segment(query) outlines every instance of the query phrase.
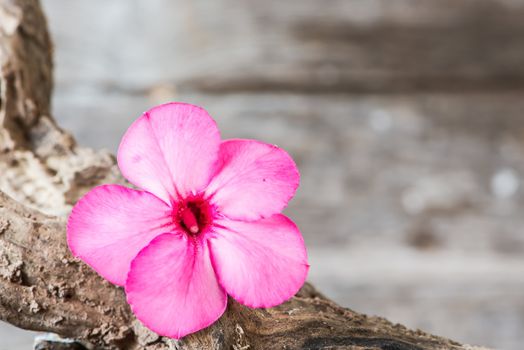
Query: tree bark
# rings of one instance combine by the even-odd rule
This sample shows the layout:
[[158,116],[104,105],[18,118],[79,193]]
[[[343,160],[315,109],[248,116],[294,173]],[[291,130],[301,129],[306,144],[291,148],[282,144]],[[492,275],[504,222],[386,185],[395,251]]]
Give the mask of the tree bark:
[[[281,349],[475,349],[469,346],[392,323],[380,317],[370,317],[339,306],[323,296],[307,283],[291,301],[270,309],[250,309],[230,299],[226,313],[212,326],[178,341],[160,337],[142,326],[132,315],[121,288],[113,286],[80,261],[72,257],[66,244],[65,217],[78,198],[90,188],[101,183],[124,183],[111,154],[79,147],[70,135],[56,125],[50,114],[50,98],[52,90],[52,47],[43,13],[38,0],[0,0],[0,175],[0,319],[25,329],[50,332],[104,349]],[[59,345],[51,340],[40,348],[59,349]],[[68,348],[82,347],[78,342]]]

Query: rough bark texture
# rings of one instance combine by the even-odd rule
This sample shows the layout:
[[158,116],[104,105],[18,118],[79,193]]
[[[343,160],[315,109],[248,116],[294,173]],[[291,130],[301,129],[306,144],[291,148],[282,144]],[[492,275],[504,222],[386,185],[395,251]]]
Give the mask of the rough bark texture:
[[[252,310],[230,300],[227,311],[219,321],[209,328],[178,341],[162,338],[145,329],[132,315],[126,303],[122,290],[108,283],[81,262],[71,257],[65,241],[65,217],[74,202],[92,186],[102,183],[125,183],[117,171],[113,155],[77,147],[71,136],[57,127],[50,115],[49,107],[52,88],[52,48],[38,0],[0,0],[0,187],[3,191],[0,195],[0,319],[26,329],[52,332],[105,348],[140,349],[319,349],[323,348],[380,349],[474,349],[455,342],[419,331],[413,331],[378,317],[368,317],[337,305],[324,297],[308,284],[294,298],[280,306],[270,309]],[[54,348],[52,340],[40,348]]]

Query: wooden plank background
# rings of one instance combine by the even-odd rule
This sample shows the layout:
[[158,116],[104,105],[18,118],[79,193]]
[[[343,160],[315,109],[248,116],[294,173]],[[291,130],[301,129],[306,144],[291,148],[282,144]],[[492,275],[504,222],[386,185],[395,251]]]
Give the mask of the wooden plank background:
[[[119,139],[131,121],[151,105],[173,99],[201,104],[216,118],[225,137],[257,138],[284,147],[295,157],[302,174],[301,188],[287,212],[300,226],[309,247],[312,266],[310,280],[343,305],[462,341],[512,350],[520,349],[524,336],[524,19],[524,0],[311,0],[297,1],[184,0],[80,0],[74,1],[44,0],[56,46],[56,83],[54,116],[85,145],[116,150]],[[28,344],[27,335],[6,337],[8,330],[0,329],[0,349],[14,349],[16,344]]]

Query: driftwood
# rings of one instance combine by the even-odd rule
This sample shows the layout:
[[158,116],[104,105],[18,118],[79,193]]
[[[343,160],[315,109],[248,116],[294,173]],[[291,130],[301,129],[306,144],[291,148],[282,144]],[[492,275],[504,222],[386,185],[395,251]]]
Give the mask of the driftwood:
[[[114,157],[106,152],[97,152],[77,146],[71,136],[56,125],[50,114],[50,98],[52,90],[52,46],[38,0],[0,0],[0,189],[0,274],[0,319],[22,328],[54,333],[102,348],[139,349],[311,349],[475,349],[469,346],[392,323],[380,317],[369,317],[337,305],[323,296],[308,284],[291,300],[276,308],[252,310],[231,300],[223,317],[211,327],[178,341],[162,338],[151,332],[136,321],[126,303],[123,291],[104,280],[80,261],[71,257],[65,241],[65,218],[73,203],[92,186],[103,183],[125,183],[116,167]],[[49,342],[47,348],[60,348]],[[69,348],[82,348],[77,344]]]

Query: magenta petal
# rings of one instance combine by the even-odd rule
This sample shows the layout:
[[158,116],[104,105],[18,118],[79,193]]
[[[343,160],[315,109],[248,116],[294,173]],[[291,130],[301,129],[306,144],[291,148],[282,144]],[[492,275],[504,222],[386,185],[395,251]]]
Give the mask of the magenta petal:
[[206,193],[223,214],[233,219],[246,220],[254,220],[280,213],[294,194],[299,184],[299,173],[293,160],[285,151],[275,146],[251,140],[229,140],[223,142],[220,146],[218,171],[207,188]]
[[104,185],[93,189],[77,202],[68,219],[67,232],[67,238],[68,244],[73,254],[83,260],[105,278],[117,285],[123,285],[129,270],[130,263],[137,253],[155,237],[161,233],[174,229],[171,216],[172,209],[164,202],[148,192],[139,191],[116,185]]
[[217,158],[220,141],[220,136],[216,124],[206,111],[199,107],[188,104],[178,103],[169,103],[154,108],[148,111],[132,124],[122,139],[118,152],[118,163],[123,175],[133,184],[154,194],[168,203],[174,198],[203,190],[209,181],[213,166]]
[[152,330],[161,335],[179,339],[184,336],[202,329],[208,326],[218,319],[224,312],[227,304],[227,295],[217,281],[210,259],[207,245],[184,234],[179,235],[167,233],[159,236],[140,252],[132,262],[126,285],[127,299],[133,311],[139,320]]
[[214,227],[215,235],[209,239],[213,265],[218,276],[220,284],[224,287],[227,293],[241,303],[251,307],[270,307],[280,304],[295,295],[305,281],[309,266],[307,262],[307,255],[303,239],[296,225],[284,215],[277,214],[269,218],[254,222],[248,222],[225,220],[216,223],[222,227]]

